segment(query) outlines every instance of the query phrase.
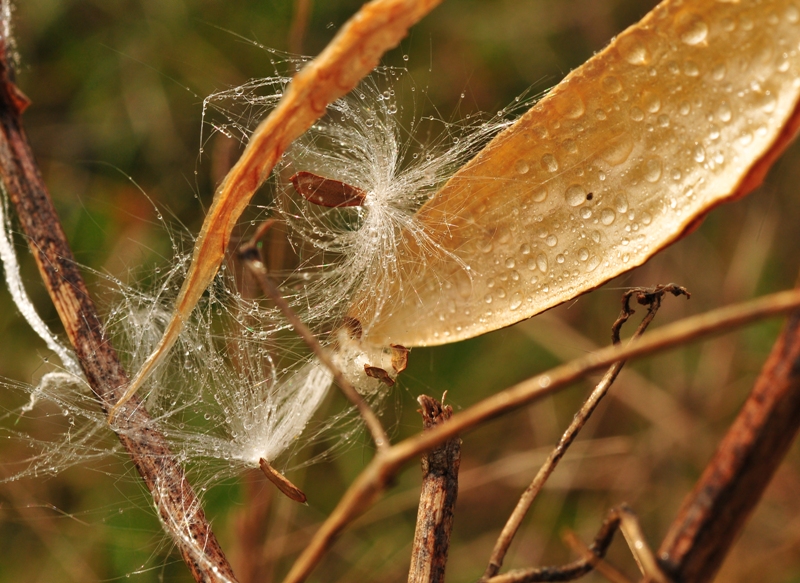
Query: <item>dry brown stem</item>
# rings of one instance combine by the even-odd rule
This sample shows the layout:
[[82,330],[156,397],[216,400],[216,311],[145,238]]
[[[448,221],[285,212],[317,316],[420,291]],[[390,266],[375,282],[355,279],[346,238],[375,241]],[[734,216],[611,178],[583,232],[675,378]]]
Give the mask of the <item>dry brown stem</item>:
[[665,326],[623,347],[610,346],[531,378],[496,394],[453,416],[449,422],[405,440],[377,454],[347,490],[337,506],[315,535],[298,559],[285,579],[285,583],[296,583],[305,579],[320,560],[343,528],[364,512],[374,503],[402,466],[433,447],[486,421],[548,395],[589,374],[621,360],[629,360],[677,346],[717,333],[800,307],[800,290],[790,290],[762,297],[755,300],[721,308]]
[[[108,411],[122,396],[128,380],[115,351],[104,334],[103,328],[71,251],[23,129],[21,115],[28,101],[12,81],[4,46],[0,44],[0,176],[5,190],[12,202],[48,292],[57,310],[89,385],[103,410]],[[236,579],[208,523],[198,500],[181,467],[172,454],[165,439],[154,427],[153,421],[136,398],[127,403],[113,428],[153,496],[160,518],[173,535],[182,556],[197,581],[218,582]]]
[[606,553],[618,528],[623,533],[647,581],[662,583],[667,581],[661,573],[650,550],[643,539],[637,517],[627,505],[624,504],[611,510],[591,545],[588,547],[589,555],[565,565],[514,570],[485,580],[489,583],[529,583],[573,580],[583,576],[595,568]]
[[566,530],[562,535],[562,539],[573,551],[582,556],[587,560],[593,561],[593,567],[595,571],[601,574],[608,580],[613,583],[632,583],[632,581],[621,572],[605,560],[596,556],[588,546],[571,530]]
[[[461,439],[454,437],[426,453],[422,458],[422,467],[423,479],[420,498],[408,580],[409,583],[442,583],[444,579],[455,506],[458,490],[458,474],[460,463]],[[449,420],[452,415],[452,407],[446,406],[427,396],[421,395],[417,399],[422,408],[423,422],[426,430]]]
[[[506,554],[522,522],[550,476],[615,380],[626,362],[622,360],[612,364],[576,414],[557,444],[522,495],[503,528],[495,544],[482,580],[488,580],[499,572]],[[685,289],[674,284],[669,284],[648,288],[635,288],[623,294],[621,313],[612,326],[612,343],[619,346],[621,326],[635,313],[630,307],[630,299],[634,296],[639,304],[648,306],[648,311],[630,341],[638,339],[645,331],[654,318],[666,293],[691,296]]]
[[712,580],[731,546],[792,443],[800,426],[800,313],[794,312],[788,320],[757,380],[752,392],[691,493],[687,496],[658,553],[659,561],[663,569],[675,579],[687,583],[698,583]]

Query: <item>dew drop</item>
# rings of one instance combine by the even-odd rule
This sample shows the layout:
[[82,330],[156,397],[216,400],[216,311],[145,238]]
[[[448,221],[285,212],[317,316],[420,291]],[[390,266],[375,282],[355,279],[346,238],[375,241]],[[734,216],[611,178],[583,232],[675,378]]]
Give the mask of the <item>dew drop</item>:
[[669,127],[670,123],[670,121],[669,116],[665,114],[662,114],[657,117],[657,123],[660,127],[665,128]]
[[484,297],[484,302],[487,304],[491,304],[493,300],[493,298],[491,294],[486,294]]
[[800,21],[800,12],[795,4],[790,4],[787,8],[785,14],[787,21],[794,24]]
[[725,64],[718,64],[712,71],[712,78],[716,81],[722,81],[725,77],[727,72]]
[[551,234],[545,238],[545,243],[550,247],[555,247],[558,241],[557,237],[555,235]]
[[556,257],[556,259],[557,263],[562,264],[565,262],[565,256],[562,254],[558,254]]
[[629,207],[628,199],[622,194],[618,194],[614,199],[614,204],[616,211],[622,214],[626,213]]
[[589,254],[588,249],[584,248],[580,248],[578,252],[578,256],[581,261],[585,261],[589,258]]
[[539,270],[543,273],[547,273],[548,269],[548,262],[547,257],[541,253],[536,256],[536,264]]
[[736,24],[734,20],[730,18],[726,17],[720,20],[720,25],[723,30],[727,32],[731,32],[736,29]]
[[596,119],[601,120],[601,121],[606,119],[607,115],[605,111],[601,109],[597,109],[594,114],[596,118]]
[[603,89],[607,92],[612,94],[620,92],[622,89],[622,85],[616,77],[612,76],[608,76],[603,79],[602,84]]
[[695,77],[699,76],[700,71],[698,65],[693,61],[686,61],[684,64],[683,71],[686,76],[691,77]]
[[532,193],[531,197],[534,202],[541,202],[545,200],[548,194],[548,191],[546,187],[541,187]]
[[563,149],[569,153],[573,154],[577,153],[578,149],[577,145],[575,141],[571,139],[566,139],[562,144]]
[[719,120],[723,122],[729,122],[732,117],[732,111],[730,106],[727,101],[722,101],[717,109],[716,115]]
[[633,33],[622,36],[618,39],[617,48],[625,60],[634,65],[642,65],[647,64],[650,60],[650,54],[642,39],[637,38],[637,34]]
[[515,164],[515,170],[518,174],[522,175],[527,174],[530,168],[528,163],[524,160],[518,160]]
[[708,26],[702,18],[693,14],[686,14],[677,25],[680,31],[680,37],[681,41],[688,45],[695,45],[705,42],[708,35]]
[[684,116],[689,114],[691,111],[691,106],[689,103],[684,101],[679,106],[679,113]]
[[701,163],[705,161],[706,156],[704,148],[701,144],[697,144],[694,148],[692,152],[693,158],[697,163]]
[[643,212],[641,216],[641,220],[642,222],[645,226],[649,225],[652,221],[652,217],[649,213],[645,212]]
[[506,259],[504,264],[506,268],[512,269],[514,268],[516,264],[514,258],[510,257]]
[[596,256],[592,256],[588,261],[586,270],[587,272],[591,272],[595,270],[599,265],[600,264],[600,260]]
[[605,225],[611,225],[614,221],[616,217],[616,213],[612,210],[607,208],[602,210],[600,216],[601,222]]
[[542,156],[541,163],[544,168],[550,172],[553,173],[557,172],[559,168],[559,164],[555,158],[552,154],[546,154]]
[[771,113],[775,111],[776,106],[777,102],[774,94],[770,91],[766,91],[760,99],[760,105],[763,111],[767,113]]
[[635,121],[640,121],[644,119],[644,114],[642,110],[640,108],[636,107],[632,107],[630,113],[630,117]]
[[630,155],[634,147],[634,142],[629,134],[623,134],[611,140],[609,144],[606,148],[600,155],[607,163],[613,166],[619,165],[626,161]]
[[739,140],[740,143],[745,146],[749,145],[752,142],[753,138],[752,133],[745,131],[740,135]]
[[642,98],[642,103],[644,107],[648,112],[652,113],[656,113],[660,110],[661,106],[661,102],[659,98],[656,94],[652,92],[646,91]]
[[566,200],[569,205],[573,207],[579,206],[586,201],[586,193],[583,187],[577,184],[573,184],[567,188],[565,195]]
[[531,248],[529,244],[525,243],[520,246],[520,253],[524,255],[526,255],[530,254],[531,250]]
[[516,292],[511,296],[509,306],[509,310],[513,311],[517,309],[521,306],[522,302],[522,295],[520,292]]
[[576,119],[581,117],[585,111],[585,106],[582,98],[576,91],[565,91],[558,97],[560,98],[554,100],[553,104],[557,112],[563,117],[569,119]]
[[652,158],[647,160],[645,164],[645,171],[644,176],[647,181],[653,183],[658,182],[661,176],[662,172],[662,166],[661,161],[657,158]]

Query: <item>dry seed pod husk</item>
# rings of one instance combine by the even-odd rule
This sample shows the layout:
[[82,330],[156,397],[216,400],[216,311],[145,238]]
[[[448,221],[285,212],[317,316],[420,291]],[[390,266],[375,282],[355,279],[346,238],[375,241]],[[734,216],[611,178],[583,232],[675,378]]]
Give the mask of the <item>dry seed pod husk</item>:
[[381,285],[387,292],[378,308],[366,298],[355,302],[348,314],[364,324],[365,339],[374,344],[433,345],[465,339],[518,322],[579,295],[640,264],[688,232],[716,205],[752,191],[797,131],[796,109],[800,90],[800,11],[787,0],[720,2],[664,1],[640,22],[623,32],[605,49],[569,75],[509,129],[497,136],[479,155],[457,173],[416,215],[433,245],[419,246],[419,236],[406,234],[401,238],[399,276]]

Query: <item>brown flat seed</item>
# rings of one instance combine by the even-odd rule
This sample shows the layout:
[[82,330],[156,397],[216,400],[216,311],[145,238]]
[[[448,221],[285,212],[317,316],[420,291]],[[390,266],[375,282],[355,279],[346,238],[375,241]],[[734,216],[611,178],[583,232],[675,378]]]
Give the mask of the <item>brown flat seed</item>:
[[403,346],[396,344],[390,344],[392,354],[391,358],[392,366],[397,374],[401,373],[407,368],[409,349]]
[[304,170],[293,175],[290,179],[296,191],[310,202],[323,206],[333,208],[359,206],[363,205],[367,193],[361,189],[337,180],[325,178]]
[[300,503],[305,503],[307,499],[305,494],[284,476],[270,465],[264,458],[260,458],[259,465],[265,475],[278,489],[288,497],[293,500]]
[[367,365],[364,365],[365,373],[369,377],[377,379],[385,384],[390,387],[394,386],[395,380],[391,378],[387,371],[379,367],[375,367]]

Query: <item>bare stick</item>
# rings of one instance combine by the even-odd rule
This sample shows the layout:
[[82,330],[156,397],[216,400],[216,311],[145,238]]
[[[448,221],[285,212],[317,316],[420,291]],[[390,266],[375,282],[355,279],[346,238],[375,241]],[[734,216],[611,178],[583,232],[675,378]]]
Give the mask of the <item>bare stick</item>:
[[[188,319],[195,305],[215,276],[222,262],[235,225],[259,186],[265,181],[287,147],[324,114],[328,105],[354,88],[359,81],[374,69],[384,52],[395,47],[414,24],[441,2],[441,0],[374,0],[365,4],[343,27],[323,52],[295,75],[277,106],[253,133],[241,157],[219,186],[195,244],[192,261],[177,299],[173,314],[158,345],[131,381],[121,400],[121,404],[133,395],[164,358],[180,334],[184,321]],[[109,414],[113,419],[118,405]]]
[[658,553],[659,561],[663,569],[677,580],[688,583],[711,581],[744,524],[795,438],[800,424],[800,314],[795,312],[788,320],[760,374],[750,395],[692,491],[685,500]]
[[[309,347],[315,355],[330,371],[343,394],[358,410],[372,436],[374,442],[379,451],[388,447],[390,442],[382,425],[377,416],[366,401],[347,379],[333,360],[330,354],[319,342],[311,331],[290,306],[268,274],[267,270],[261,259],[257,244],[257,239],[254,238],[240,248],[239,255],[241,260],[255,277],[263,291],[278,307],[297,333]],[[256,232],[257,236],[266,230],[262,227]]]
[[596,556],[588,546],[571,530],[568,529],[563,532],[562,537],[564,541],[572,550],[581,555],[587,560],[592,561],[593,567],[595,571],[601,574],[607,579],[613,583],[633,583],[630,579],[604,559]]
[[[103,328],[71,251],[23,130],[21,114],[28,101],[11,80],[4,45],[0,44],[0,180],[14,206],[45,285],[57,310],[89,385],[103,410],[107,412],[122,395],[128,380],[115,351],[104,334]],[[197,581],[234,581],[235,577],[206,519],[194,492],[163,436],[154,427],[154,423],[138,399],[132,399],[124,409],[125,413],[113,427],[153,496],[160,518],[173,535],[183,558]]]
[[407,439],[377,454],[350,486],[335,509],[323,524],[297,560],[285,580],[286,583],[296,583],[306,578],[344,527],[368,509],[377,499],[402,466],[433,447],[486,421],[546,396],[595,371],[600,370],[620,360],[629,360],[658,352],[775,315],[784,313],[800,307],[800,290],[790,290],[714,310],[667,325],[623,347],[609,346],[522,382],[483,400],[462,412],[454,415],[449,422]]
[[[499,572],[506,554],[517,532],[535,499],[552,473],[613,383],[626,362],[622,360],[615,363],[610,367],[576,414],[559,441],[520,498],[497,539],[482,579],[486,580],[494,576]],[[635,296],[638,302],[643,305],[648,305],[648,312],[632,337],[632,341],[640,337],[655,317],[665,293],[691,296],[683,287],[672,284],[647,288],[635,288],[626,292],[622,298],[622,311],[612,326],[612,343],[619,346],[621,326],[635,313],[630,307],[630,299]]]
[[[611,510],[592,543],[588,548],[590,555],[562,566],[554,566],[516,570],[487,579],[487,583],[526,583],[575,580],[593,570],[606,553],[617,530],[621,530],[638,562],[642,560],[652,569],[644,572],[650,582],[667,583],[656,565],[651,552],[640,536],[641,532],[636,516],[628,506],[624,504]],[[630,541],[636,542],[635,547]],[[644,559],[639,559],[643,554]]]
[[303,53],[303,46],[311,10],[312,6],[312,0],[294,0],[294,8],[290,28],[288,42],[288,47],[290,52],[298,55]]
[[[461,439],[454,437],[424,455],[422,459],[423,479],[408,580],[409,583],[443,583],[452,528],[454,508],[458,491],[458,474],[460,463]],[[422,395],[417,399],[422,407],[421,412],[426,431],[432,427],[448,421],[452,415],[452,407],[444,406],[432,398]]]

